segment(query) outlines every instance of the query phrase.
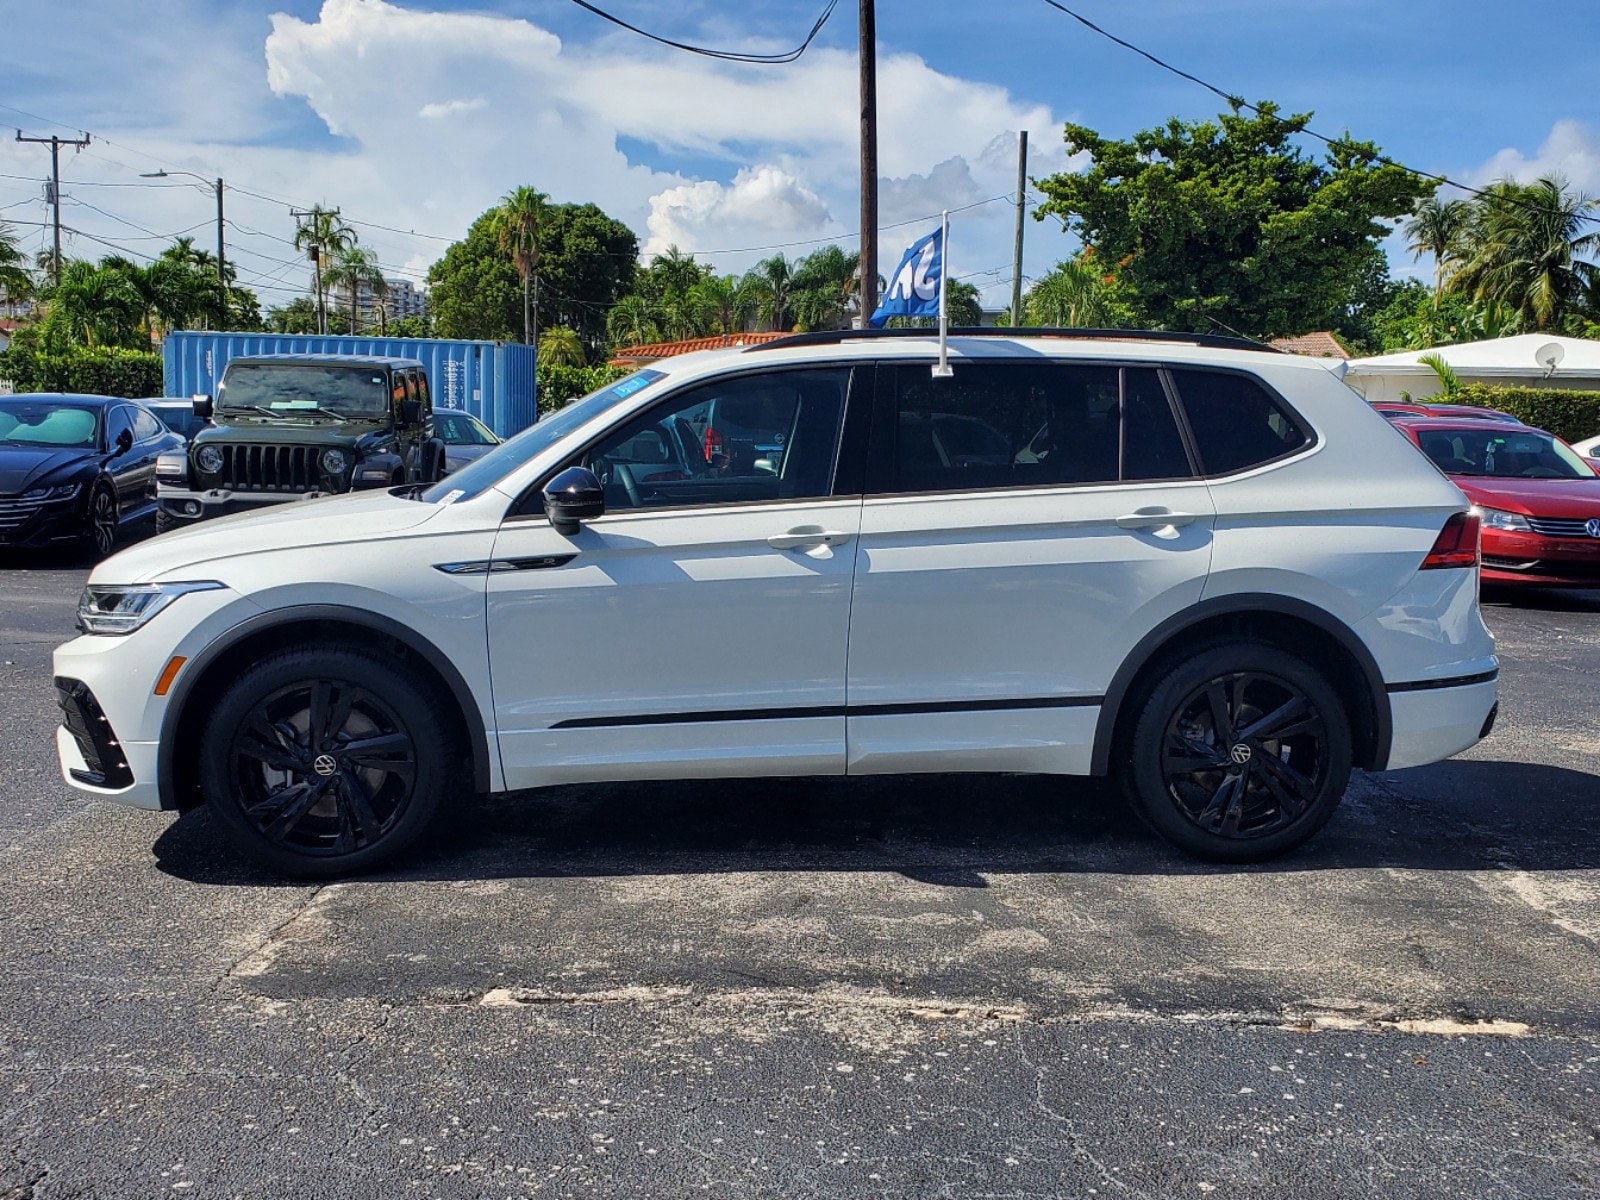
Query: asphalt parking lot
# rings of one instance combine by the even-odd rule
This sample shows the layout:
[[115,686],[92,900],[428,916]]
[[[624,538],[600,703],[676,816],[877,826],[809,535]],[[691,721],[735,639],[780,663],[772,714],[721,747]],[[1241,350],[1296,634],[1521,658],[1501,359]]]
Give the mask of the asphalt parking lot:
[[67,559],[9,556],[0,571],[0,1197],[831,1196],[844,1197],[1593,1197],[1600,1182],[1600,592],[1492,600],[1486,609],[1504,658],[1502,720],[1494,736],[1458,761],[1357,779],[1336,821],[1309,849],[1266,867],[1218,868],[1188,862],[1146,833],[1098,787],[999,777],[573,788],[476,804],[400,870],[334,886],[287,884],[244,867],[221,848],[202,812],[179,819],[86,802],[58,781],[49,650],[67,637],[86,566]]

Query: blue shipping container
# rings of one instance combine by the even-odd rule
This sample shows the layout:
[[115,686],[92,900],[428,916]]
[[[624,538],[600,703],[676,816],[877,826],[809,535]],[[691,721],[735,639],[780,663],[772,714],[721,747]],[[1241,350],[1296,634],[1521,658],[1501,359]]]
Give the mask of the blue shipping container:
[[213,395],[226,363],[234,357],[268,354],[346,354],[412,358],[425,364],[435,406],[462,409],[477,417],[503,438],[513,435],[537,420],[534,347],[515,343],[424,339],[178,331],[167,334],[163,347],[165,396],[185,399],[199,392]]

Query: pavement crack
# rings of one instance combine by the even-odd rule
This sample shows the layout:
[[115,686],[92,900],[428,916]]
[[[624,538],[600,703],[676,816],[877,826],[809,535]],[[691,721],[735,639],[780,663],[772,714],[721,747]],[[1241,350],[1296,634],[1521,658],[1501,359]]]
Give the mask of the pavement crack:
[[233,962],[218,981],[218,985],[229,979],[258,977],[270,971],[292,927],[303,920],[316,914],[327,901],[334,890],[343,885],[337,884],[324,884],[311,889],[301,904],[283,920],[270,930],[259,944]]

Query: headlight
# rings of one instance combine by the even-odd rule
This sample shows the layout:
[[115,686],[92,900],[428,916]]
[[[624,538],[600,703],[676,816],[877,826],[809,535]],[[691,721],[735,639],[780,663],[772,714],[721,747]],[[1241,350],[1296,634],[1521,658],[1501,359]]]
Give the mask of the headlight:
[[200,448],[195,457],[196,464],[201,471],[207,474],[215,474],[221,471],[223,464],[223,455],[219,447],[207,445]]
[[64,485],[34,489],[23,494],[20,499],[33,502],[45,502],[63,499],[77,495],[82,487],[82,483]]
[[1524,515],[1492,508],[1479,508],[1483,528],[1520,532],[1532,532],[1531,526]]
[[155,468],[156,477],[161,480],[171,480],[182,482],[187,481],[187,455],[182,451],[162,452],[157,458]]
[[342,475],[349,465],[349,457],[343,449],[332,448],[324,451],[320,458],[320,463],[323,470],[329,474],[336,475]]
[[139,629],[155,615],[179,597],[190,592],[219,589],[223,584],[213,581],[174,583],[155,583],[132,585],[89,585],[83,592],[78,605],[78,621],[84,633],[104,635],[124,635]]

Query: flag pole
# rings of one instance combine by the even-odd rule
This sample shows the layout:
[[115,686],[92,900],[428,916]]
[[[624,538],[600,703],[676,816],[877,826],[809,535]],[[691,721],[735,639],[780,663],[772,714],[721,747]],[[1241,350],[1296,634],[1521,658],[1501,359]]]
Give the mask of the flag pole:
[[942,213],[938,316],[939,336],[939,360],[932,370],[933,378],[950,378],[954,374],[948,362],[947,280],[950,263],[948,240],[949,213],[947,209]]

